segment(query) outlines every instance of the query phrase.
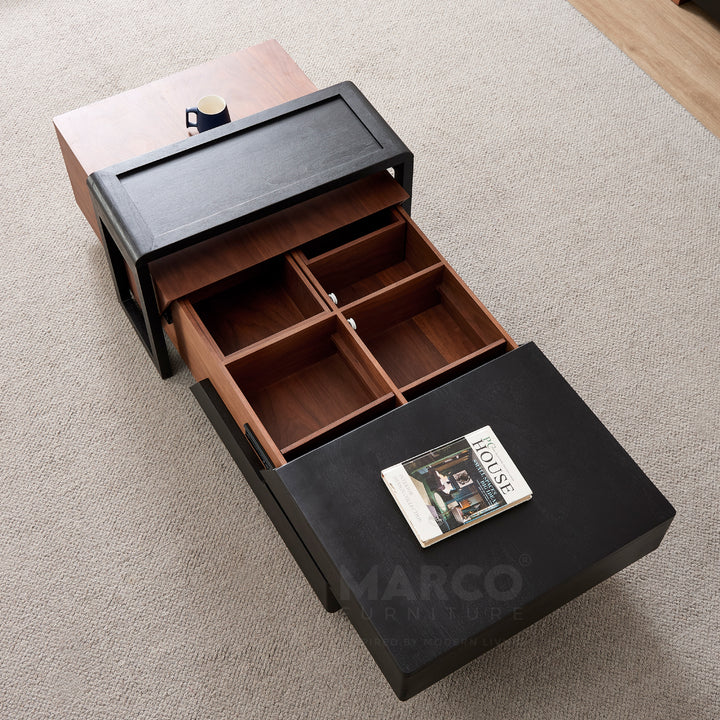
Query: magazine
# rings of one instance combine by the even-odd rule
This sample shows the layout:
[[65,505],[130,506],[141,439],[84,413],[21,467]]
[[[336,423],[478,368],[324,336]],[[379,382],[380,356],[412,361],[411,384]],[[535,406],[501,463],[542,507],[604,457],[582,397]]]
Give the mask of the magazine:
[[421,545],[425,547],[489,518],[530,499],[532,493],[524,478],[490,427],[486,426],[469,434],[383,470],[382,477],[402,513]]

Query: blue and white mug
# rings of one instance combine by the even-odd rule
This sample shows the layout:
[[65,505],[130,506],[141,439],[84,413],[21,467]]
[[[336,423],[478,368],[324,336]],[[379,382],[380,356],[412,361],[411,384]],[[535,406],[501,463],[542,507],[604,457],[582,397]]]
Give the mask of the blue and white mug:
[[[230,122],[230,117],[227,105],[224,99],[218,95],[208,95],[201,98],[198,102],[197,106],[192,108],[186,108],[186,127],[190,128],[193,127],[197,128],[198,132],[203,132],[219,126],[226,123]],[[194,123],[190,119],[190,114],[194,114],[196,118]]]

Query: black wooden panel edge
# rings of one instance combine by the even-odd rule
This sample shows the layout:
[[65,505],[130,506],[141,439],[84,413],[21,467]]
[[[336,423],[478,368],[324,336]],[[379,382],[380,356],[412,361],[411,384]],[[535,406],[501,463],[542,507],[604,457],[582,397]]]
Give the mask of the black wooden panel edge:
[[[93,206],[100,230],[100,238],[107,258],[118,300],[162,378],[166,378],[172,375],[172,370],[159,315],[156,310],[157,304],[154,288],[147,266],[142,260],[136,263],[129,254],[125,242],[117,242],[116,237],[126,237],[128,231],[122,215],[117,215],[106,201],[107,193],[98,189],[107,182],[118,183],[115,177],[89,177],[88,181]],[[140,297],[133,298],[126,272],[133,274]],[[136,218],[141,232],[144,225],[137,217],[137,212],[131,208],[128,216]]]
[[673,519],[670,518],[631,542],[597,562],[578,575],[557,586],[550,592],[521,608],[517,612],[505,617],[493,626],[490,632],[483,633],[473,638],[468,642],[448,652],[417,672],[402,677],[399,689],[393,688],[401,700],[408,699],[536,622],[656,549],[660,544]]
[[265,469],[272,469],[275,467],[267,454],[267,453],[248,423],[245,423],[243,427],[243,431],[249,443],[261,462]]
[[[393,690],[400,700],[407,700],[461,667],[613,575],[657,548],[674,518],[674,509],[671,517],[624,546],[557,586],[551,591],[524,606],[517,613],[507,616],[470,641],[450,650],[419,670],[408,674],[400,670],[375,629],[371,620],[362,610],[335,567],[328,578],[338,600]],[[272,481],[274,471],[263,472],[277,498],[300,533],[307,539],[310,550],[326,570],[332,563],[321,544],[314,542],[314,534],[282,483]]]
[[[136,262],[141,258],[146,263],[215,235],[261,218],[300,202],[392,166],[397,180],[410,195],[404,206],[409,213],[412,194],[413,155],[399,137],[352,82],[345,81],[258,113],[92,173],[87,180],[91,193],[106,193],[105,203],[118,205],[120,215],[127,213],[127,226],[119,239],[127,246],[122,253]],[[145,252],[136,246],[133,236],[139,234],[148,237],[149,231],[120,181],[122,176],[198,149],[282,118],[324,103],[335,97],[343,99],[358,120],[379,143],[381,148],[370,162],[341,173],[334,165],[313,187],[299,193],[280,195],[263,206],[238,217],[228,212],[219,214],[212,227],[200,227],[189,231],[187,236],[176,236],[161,246]]]
[[246,439],[208,379],[192,385],[190,389],[201,407],[264,509],[325,609],[329,612],[335,612],[340,607],[323,575],[270,490],[261,477],[259,463]]
[[137,251],[133,236],[142,235],[147,238],[151,238],[152,234],[136,207],[123,188],[116,174],[110,171],[102,170],[91,174],[88,178],[87,182],[96,215],[104,218],[107,230],[111,230],[114,238],[128,265],[133,266],[143,258]]

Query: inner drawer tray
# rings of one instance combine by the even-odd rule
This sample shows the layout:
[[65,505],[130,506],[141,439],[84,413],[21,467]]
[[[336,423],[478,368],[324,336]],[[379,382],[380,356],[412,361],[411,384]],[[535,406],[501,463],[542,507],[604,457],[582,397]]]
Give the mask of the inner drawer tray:
[[296,250],[220,281],[173,302],[167,329],[197,380],[209,378],[239,426],[248,428],[272,465],[278,466],[363,423],[409,401],[472,368],[517,346],[437,251],[403,209],[397,207],[313,239]]

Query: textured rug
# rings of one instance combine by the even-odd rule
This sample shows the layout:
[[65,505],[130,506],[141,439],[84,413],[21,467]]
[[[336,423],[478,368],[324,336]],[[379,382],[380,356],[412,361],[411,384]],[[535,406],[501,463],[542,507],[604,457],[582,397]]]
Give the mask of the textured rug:
[[[720,716],[718,475],[720,387],[720,143],[564,0],[301,2],[128,3],[115,0],[6,0],[0,15],[1,212],[0,353],[0,717],[5,718],[503,718],[716,718]],[[413,215],[421,226],[515,339],[538,344],[677,508],[678,515],[660,549],[408,702],[398,702],[343,613],[326,615],[188,390],[192,377],[182,370],[161,382],[116,302],[99,243],[75,205],[51,123],[52,116],[271,37],[277,38],[319,88],[351,78],[416,154]]]

